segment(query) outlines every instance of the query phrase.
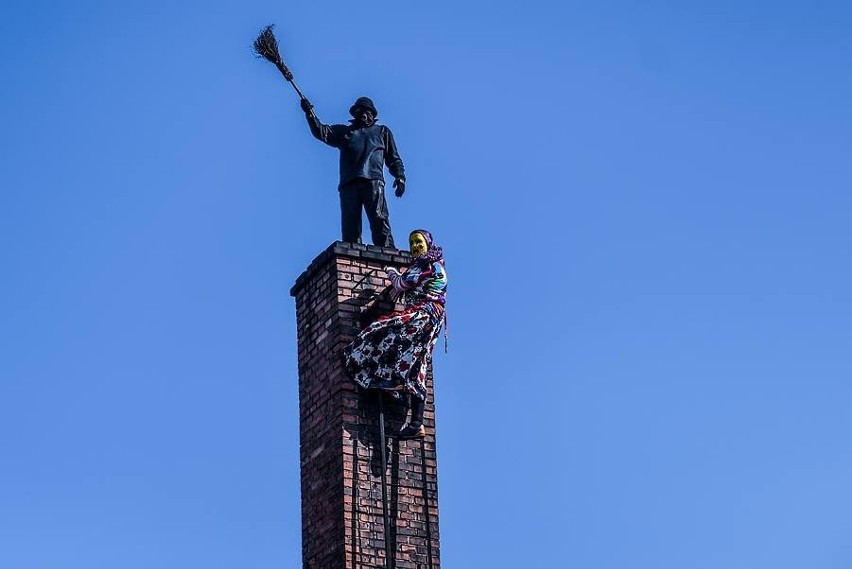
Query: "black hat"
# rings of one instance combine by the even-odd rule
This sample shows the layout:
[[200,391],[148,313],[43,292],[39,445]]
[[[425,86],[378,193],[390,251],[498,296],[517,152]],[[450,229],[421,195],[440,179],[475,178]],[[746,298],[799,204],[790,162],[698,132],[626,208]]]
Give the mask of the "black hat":
[[359,97],[351,107],[350,106],[349,112],[351,116],[355,117],[355,111],[358,107],[362,107],[366,109],[371,111],[374,117],[378,117],[378,113],[371,99],[367,97]]

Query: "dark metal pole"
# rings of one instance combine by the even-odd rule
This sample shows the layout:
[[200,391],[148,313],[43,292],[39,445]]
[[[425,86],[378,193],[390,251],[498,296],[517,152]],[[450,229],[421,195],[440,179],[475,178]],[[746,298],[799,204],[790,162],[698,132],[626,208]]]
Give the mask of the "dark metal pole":
[[352,542],[351,540],[352,556],[353,560],[352,569],[362,566],[361,553],[361,540],[360,521],[359,517],[360,511],[360,493],[358,436],[353,436],[352,440],[353,454],[352,504],[352,510],[351,514],[352,518],[351,526]]
[[382,470],[381,477],[384,533],[386,560],[385,565],[386,569],[393,569],[393,565],[391,559],[391,540],[389,524],[389,517],[387,497],[387,482],[386,478],[387,468],[386,442],[385,431],[384,406],[384,394],[379,392],[379,420]]
[[433,569],[431,528],[429,510],[428,490],[427,479],[425,451],[425,437],[420,439],[421,468],[422,476],[421,481],[422,495],[424,504],[423,509],[426,527],[427,555],[428,568]]

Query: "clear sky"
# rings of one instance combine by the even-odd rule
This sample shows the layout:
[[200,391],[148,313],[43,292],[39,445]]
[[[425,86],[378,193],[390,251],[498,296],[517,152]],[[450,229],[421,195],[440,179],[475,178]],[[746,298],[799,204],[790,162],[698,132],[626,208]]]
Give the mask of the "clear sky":
[[0,27],[0,569],[287,569],[300,567],[297,374],[294,303],[288,289],[314,256],[339,237],[336,152],[311,138],[294,93],[270,64],[253,58],[248,47],[262,26],[275,22],[286,61],[325,122],[341,122],[355,97],[369,94],[396,138],[408,171],[408,193],[390,200],[392,226],[398,243],[415,227],[428,227],[445,248],[450,283],[450,352],[435,354],[442,554],[446,568],[688,569],[847,569],[852,566],[852,264],[852,7],[847,1],[595,1],[355,2],[6,0]]

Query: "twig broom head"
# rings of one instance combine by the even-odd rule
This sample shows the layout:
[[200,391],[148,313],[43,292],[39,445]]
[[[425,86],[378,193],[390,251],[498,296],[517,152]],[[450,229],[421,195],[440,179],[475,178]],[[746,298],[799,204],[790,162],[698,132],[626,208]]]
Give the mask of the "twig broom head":
[[278,49],[278,43],[273,31],[273,25],[269,25],[263,29],[253,43],[253,50],[257,57],[261,57],[277,65],[282,61]]
[[263,58],[271,62],[278,68],[288,81],[292,79],[292,74],[283,62],[279,52],[278,42],[273,31],[273,25],[267,25],[260,33],[253,43],[253,50],[257,57]]

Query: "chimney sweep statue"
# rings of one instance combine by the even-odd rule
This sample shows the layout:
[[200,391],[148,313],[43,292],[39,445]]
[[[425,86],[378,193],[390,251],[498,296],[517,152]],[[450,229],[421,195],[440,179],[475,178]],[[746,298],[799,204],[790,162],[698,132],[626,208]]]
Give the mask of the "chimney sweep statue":
[[373,244],[388,247],[395,247],[388,218],[388,211],[384,191],[384,177],[383,168],[385,163],[394,178],[395,195],[401,198],[405,191],[406,183],[403,164],[396,147],[392,133],[388,127],[376,124],[378,113],[371,99],[364,97],[358,98],[349,111],[353,118],[348,125],[323,125],[313,112],[313,106],[296,85],[293,74],[281,58],[277,39],[270,24],[263,29],[253,43],[254,54],[274,64],[284,77],[295,89],[301,100],[301,106],[306,115],[311,132],[316,138],[340,151],[340,178],[339,187],[341,209],[342,241],[361,243],[361,207],[365,208],[370,224]]
[[395,196],[400,197],[404,194],[406,181],[403,162],[398,152],[391,130],[386,126],[377,124],[378,111],[369,97],[359,97],[349,110],[351,117],[350,124],[324,125],[314,113],[312,104],[305,98],[301,98],[301,108],[305,113],[310,130],[314,137],[328,145],[338,149],[340,153],[339,168],[340,173],[339,190],[341,213],[342,241],[360,243],[362,230],[362,206],[366,212],[371,231],[373,244],[388,247],[395,247],[390,225],[388,210],[384,189],[385,185],[383,167],[387,166],[394,179]]

